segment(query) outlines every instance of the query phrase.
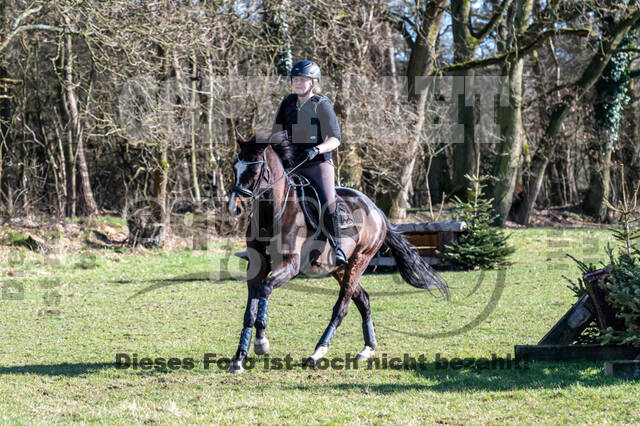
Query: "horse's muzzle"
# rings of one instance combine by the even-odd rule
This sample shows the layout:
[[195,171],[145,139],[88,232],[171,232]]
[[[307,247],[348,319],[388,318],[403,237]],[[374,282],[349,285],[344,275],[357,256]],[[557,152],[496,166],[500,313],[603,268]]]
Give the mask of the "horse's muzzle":
[[238,206],[237,198],[237,194],[234,190],[231,194],[227,208],[228,211],[230,215],[234,216],[238,216],[242,213],[242,209]]

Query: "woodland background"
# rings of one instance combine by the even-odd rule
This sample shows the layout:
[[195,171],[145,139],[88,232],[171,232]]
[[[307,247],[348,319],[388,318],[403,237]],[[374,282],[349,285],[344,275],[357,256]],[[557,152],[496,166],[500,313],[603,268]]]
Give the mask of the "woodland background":
[[[153,205],[154,221],[163,222],[177,209],[222,209],[233,179],[232,163],[236,155],[235,130],[247,135],[269,127],[280,99],[289,91],[287,72],[297,59],[313,59],[323,68],[323,90],[335,105],[344,139],[335,156],[340,184],[358,188],[374,199],[395,220],[405,219],[409,208],[418,207],[437,212],[437,205],[455,195],[464,196],[470,173],[489,176],[487,194],[502,225],[508,219],[527,226],[534,210],[557,205],[607,223],[616,220],[606,204],[633,192],[640,179],[640,149],[638,100],[640,4],[637,0],[619,1],[494,0],[386,1],[339,0],[335,1],[38,1],[4,0],[0,4],[0,209],[4,219],[35,213],[61,218],[107,214],[126,215],[135,205]],[[487,76],[499,85],[492,101],[468,87],[482,87]],[[450,82],[444,90],[424,81]],[[452,143],[452,129],[457,129],[458,143]]]

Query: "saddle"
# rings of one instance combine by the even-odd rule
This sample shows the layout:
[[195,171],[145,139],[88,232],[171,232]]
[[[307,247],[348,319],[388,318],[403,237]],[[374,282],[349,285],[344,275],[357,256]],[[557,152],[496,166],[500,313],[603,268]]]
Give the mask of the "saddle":
[[[296,174],[291,174],[289,177],[291,185],[296,192],[298,200],[304,215],[307,226],[313,230],[314,232],[318,230],[320,206],[320,202],[318,194],[316,190],[306,177]],[[344,200],[340,196],[336,194],[336,198],[337,208],[340,215],[341,229],[349,229],[354,227],[354,220],[349,208]]]

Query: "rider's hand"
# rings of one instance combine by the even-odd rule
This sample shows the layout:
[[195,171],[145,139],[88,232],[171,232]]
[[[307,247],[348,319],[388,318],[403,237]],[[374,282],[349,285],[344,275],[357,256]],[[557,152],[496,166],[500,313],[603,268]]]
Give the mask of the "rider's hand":
[[313,148],[309,148],[304,151],[298,156],[296,160],[298,164],[301,164],[302,162],[309,161],[316,157],[319,153],[319,149],[316,147],[311,147]]

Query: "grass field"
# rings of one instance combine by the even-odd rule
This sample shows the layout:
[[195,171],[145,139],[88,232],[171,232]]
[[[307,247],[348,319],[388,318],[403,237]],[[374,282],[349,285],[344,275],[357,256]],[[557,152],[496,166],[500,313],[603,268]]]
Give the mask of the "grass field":
[[[330,317],[338,288],[332,278],[293,280],[273,293],[269,314],[270,358],[292,356],[291,369],[264,369],[264,357],[253,357],[257,365],[242,375],[231,375],[213,363],[206,370],[203,361],[206,352],[217,358],[233,356],[237,345],[246,298],[245,282],[228,278],[215,279],[230,253],[239,248],[217,244],[207,251],[177,251],[130,254],[101,249],[52,258],[13,248],[2,266],[3,292],[0,327],[0,420],[4,423],[94,422],[99,423],[213,423],[344,423],[640,423],[640,382],[617,380],[604,375],[601,363],[532,363],[525,369],[436,369],[436,353],[442,358],[488,358],[512,354],[514,344],[535,344],[575,300],[562,275],[577,275],[578,270],[564,252],[582,259],[604,260],[604,244],[612,239],[604,230],[533,229],[512,231],[517,250],[512,265],[501,278],[497,272],[444,272],[452,290],[452,301],[445,302],[400,281],[398,274],[367,274],[361,282],[370,294],[377,331],[379,359],[408,356],[427,359],[424,368],[398,370],[389,368],[315,369],[303,368],[300,359],[311,354]],[[333,360],[357,353],[363,345],[360,316],[353,305],[337,334],[328,356]],[[137,354],[137,358],[193,358],[193,369],[115,369],[116,353]],[[235,259],[227,265],[238,272],[244,265]]]

